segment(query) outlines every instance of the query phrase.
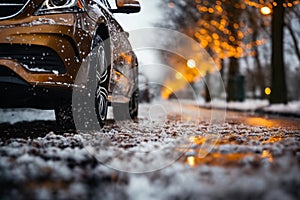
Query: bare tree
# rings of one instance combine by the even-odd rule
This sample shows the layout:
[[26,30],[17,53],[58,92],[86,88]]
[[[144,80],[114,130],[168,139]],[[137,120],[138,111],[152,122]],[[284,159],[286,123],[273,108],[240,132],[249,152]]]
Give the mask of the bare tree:
[[292,9],[288,9],[286,12],[285,19],[285,25],[291,37],[293,43],[295,55],[297,56],[299,63],[300,61],[300,42],[299,44],[300,38],[300,5],[296,6],[295,5]]
[[271,104],[278,103],[287,103],[287,90],[285,77],[284,60],[284,55],[283,50],[284,52],[283,43],[283,39],[284,33],[283,35],[284,25],[284,5],[283,7],[284,0],[275,0],[276,6],[273,7],[272,20],[271,36],[272,44],[271,66],[272,68],[272,92],[269,100]]
[[[261,93],[260,97],[263,97],[267,78],[265,75],[268,70],[262,67],[271,64],[272,72],[272,95],[270,99],[271,103],[287,102],[286,93],[285,72],[283,58],[283,27],[284,3],[290,6],[291,3],[287,4],[288,0],[277,0],[272,4],[268,5],[273,9],[272,19],[272,34],[268,32],[270,24],[265,23],[270,20],[270,17],[262,17],[259,11],[263,5],[261,0],[249,0],[245,1],[239,0],[163,0],[161,5],[164,6],[166,20],[160,26],[176,29],[192,37],[200,43],[218,63],[223,63],[227,60],[229,64],[227,83],[228,101],[236,100],[236,93],[239,92],[236,88],[236,77],[239,73],[239,59],[248,56],[255,60],[254,76]],[[289,31],[294,44],[294,50],[299,58],[299,35],[294,29],[293,25],[287,23],[287,28]],[[265,52],[260,50],[259,45],[263,44],[262,40],[267,41],[272,38],[272,50],[269,49]],[[296,16],[300,15],[294,7],[290,15]],[[262,59],[267,60],[272,51],[271,58],[273,59],[262,62]],[[292,1],[293,6],[298,1]],[[268,44],[264,46],[268,47]]]

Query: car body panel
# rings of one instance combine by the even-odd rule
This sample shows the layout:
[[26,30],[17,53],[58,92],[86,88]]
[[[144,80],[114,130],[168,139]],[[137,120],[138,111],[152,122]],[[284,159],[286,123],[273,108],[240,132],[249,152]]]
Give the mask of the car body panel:
[[[32,90],[32,87],[60,90],[72,90],[76,76],[82,62],[87,56],[92,49],[92,41],[99,27],[104,25],[108,28],[110,48],[111,79],[115,76],[111,75],[116,71],[124,73],[129,80],[129,88],[127,94],[122,94],[125,99],[129,99],[130,91],[133,91],[137,84],[137,59],[128,40],[127,36],[110,11],[99,0],[91,1],[86,0],[82,1],[84,8],[84,12],[80,12],[74,13],[70,12],[58,14],[35,15],[35,13],[45,0],[30,0],[21,12],[17,15],[11,18],[0,20],[0,68],[6,68],[10,70],[14,73],[13,78],[8,79],[2,78],[0,73],[0,87],[10,88],[18,83],[18,81],[12,82],[10,87],[4,80],[14,80],[19,79],[30,85],[27,89]],[[21,53],[24,49],[30,53],[34,52],[38,58],[43,59],[38,49],[49,51],[52,56],[49,60],[54,62],[53,68],[46,66],[42,69],[37,70],[33,67],[38,63],[43,63],[42,65],[47,65],[42,60],[36,61],[35,57],[25,58],[16,57],[12,49],[10,53],[6,53],[5,45],[16,45]],[[113,100],[112,95],[114,88],[118,81],[111,80],[109,86],[110,100]],[[25,101],[23,106],[18,102],[15,107],[27,107]],[[55,61],[63,63],[63,67],[59,65],[55,66]],[[5,94],[1,93],[1,98],[11,98]],[[14,107],[13,105],[6,105],[3,103],[0,107]],[[126,56],[131,58],[129,64],[126,60]],[[58,71],[58,67],[65,70]],[[68,94],[71,92],[67,91],[62,93]],[[28,67],[25,63],[30,63]],[[46,98],[48,93],[45,93]]]

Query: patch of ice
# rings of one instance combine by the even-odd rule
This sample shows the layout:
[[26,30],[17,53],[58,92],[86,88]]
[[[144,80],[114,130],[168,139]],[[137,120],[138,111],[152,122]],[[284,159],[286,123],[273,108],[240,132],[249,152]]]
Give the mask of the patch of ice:
[[0,123],[8,123],[13,124],[19,122],[26,121],[45,120],[55,120],[55,115],[53,110],[47,110],[29,109],[25,109],[21,108],[23,109],[0,109]]

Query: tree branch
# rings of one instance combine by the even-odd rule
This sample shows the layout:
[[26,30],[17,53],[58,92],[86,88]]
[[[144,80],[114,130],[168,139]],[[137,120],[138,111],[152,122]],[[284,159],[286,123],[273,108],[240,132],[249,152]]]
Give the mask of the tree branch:
[[300,53],[298,44],[298,40],[294,32],[290,23],[285,23],[285,25],[287,28],[291,36],[293,41],[296,54],[300,62]]

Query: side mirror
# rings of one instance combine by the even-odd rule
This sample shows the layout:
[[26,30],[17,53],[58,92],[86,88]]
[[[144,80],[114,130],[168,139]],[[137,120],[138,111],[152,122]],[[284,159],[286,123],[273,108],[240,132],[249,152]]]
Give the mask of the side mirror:
[[117,9],[113,10],[114,13],[128,13],[126,14],[132,13],[136,13],[140,12],[141,9],[140,4],[138,1],[134,0],[116,0],[116,3]]

